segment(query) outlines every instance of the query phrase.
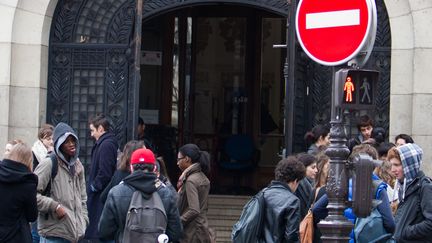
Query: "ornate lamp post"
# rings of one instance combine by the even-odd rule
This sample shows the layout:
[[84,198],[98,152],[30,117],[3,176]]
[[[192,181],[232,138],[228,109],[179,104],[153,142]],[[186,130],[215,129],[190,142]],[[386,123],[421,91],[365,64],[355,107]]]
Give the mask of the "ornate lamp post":
[[[336,106],[334,97],[332,101],[330,140],[330,145],[325,154],[330,157],[330,167],[328,180],[326,188],[329,201],[328,207],[329,213],[328,217],[319,223],[318,226],[322,233],[322,238],[323,242],[346,242],[350,239],[349,234],[353,226],[353,224],[346,218],[343,215],[346,204],[348,192],[347,162],[347,158],[349,154],[349,150],[346,145],[346,137],[342,120],[342,112],[340,107]],[[332,97],[337,96],[336,83],[334,72],[334,68],[332,68],[333,74],[333,78]]]

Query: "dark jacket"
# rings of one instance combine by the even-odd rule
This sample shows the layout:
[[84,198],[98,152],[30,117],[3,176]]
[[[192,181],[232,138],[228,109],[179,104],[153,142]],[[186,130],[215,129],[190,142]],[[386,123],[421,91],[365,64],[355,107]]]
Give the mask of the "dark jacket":
[[29,222],[34,222],[37,218],[37,212],[36,190],[38,179],[36,175],[30,172],[28,168],[25,165],[15,161],[4,159],[0,164],[0,242],[18,242],[23,243],[32,242],[30,231]]
[[181,240],[182,243],[192,243],[196,242],[205,243],[212,242],[214,235],[208,225],[207,213],[208,209],[208,198],[210,187],[210,182],[206,176],[201,170],[199,163],[194,163],[184,171],[181,177],[182,185],[179,191],[178,207],[181,216],[181,220],[184,228],[184,234]]
[[313,196],[313,188],[312,184],[309,180],[309,179],[305,177],[301,180],[297,189],[295,192],[295,194],[298,198],[300,201],[300,221],[305,217],[311,205],[311,200]]
[[[317,193],[315,188],[312,194],[312,196],[316,194],[316,198],[311,197],[312,204],[311,204],[313,216],[314,223],[313,242],[316,243],[321,242],[321,235],[322,235],[319,228],[317,224],[328,216],[328,208],[327,210],[328,200],[325,186],[324,186],[320,188],[319,189]],[[321,199],[324,198],[326,199]]]
[[431,234],[432,230],[432,183],[429,178],[425,176],[423,172],[419,171],[417,176],[407,187],[405,191],[405,196],[400,202],[395,217],[396,227],[394,235],[395,240],[399,243],[407,242],[432,242]]
[[100,199],[103,204],[105,204],[109,191],[115,186],[119,184],[123,179],[127,177],[131,173],[128,171],[120,170],[116,170],[111,180],[108,185],[107,185],[103,191],[100,196]]
[[136,171],[124,179],[122,183],[112,188],[108,194],[107,200],[103,209],[99,224],[99,232],[101,240],[114,240],[117,242],[121,242],[123,235],[124,227],[129,206],[134,190],[139,190],[145,195],[151,196],[149,195],[157,190],[161,198],[166,211],[168,221],[166,233],[171,241],[175,242],[179,240],[182,234],[182,227],[180,219],[179,212],[177,208],[175,199],[170,190],[162,183],[157,179],[155,173]]
[[273,242],[277,243],[282,242],[299,242],[299,231],[300,217],[299,200],[291,191],[287,184],[279,181],[272,181],[270,185],[264,194],[265,204],[265,208],[263,232],[264,242]]
[[112,177],[116,169],[117,159],[118,144],[114,134],[110,132],[106,132],[98,139],[92,149],[92,159],[87,188],[88,199],[87,204],[90,223],[86,231],[86,238],[91,239],[98,239],[97,227],[103,207],[103,202],[99,199],[102,192],[111,180]]

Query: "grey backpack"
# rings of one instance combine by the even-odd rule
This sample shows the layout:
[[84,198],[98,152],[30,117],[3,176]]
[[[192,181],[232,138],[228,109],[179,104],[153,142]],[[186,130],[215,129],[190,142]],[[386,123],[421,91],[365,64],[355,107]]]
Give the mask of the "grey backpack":
[[164,234],[167,226],[167,218],[164,206],[160,197],[157,191],[153,192],[148,199],[139,191],[134,191],[130,204],[123,233],[123,243],[128,243],[132,242],[136,243],[141,242],[157,242],[158,237],[160,234]]

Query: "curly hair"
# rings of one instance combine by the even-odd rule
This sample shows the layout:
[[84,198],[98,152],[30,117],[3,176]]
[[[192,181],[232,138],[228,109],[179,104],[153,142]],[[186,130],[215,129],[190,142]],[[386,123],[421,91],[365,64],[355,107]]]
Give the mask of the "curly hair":
[[275,169],[275,180],[288,183],[296,180],[298,181],[302,180],[305,176],[305,171],[306,171],[305,167],[301,161],[297,158],[294,156],[289,156],[285,159],[281,159],[283,160],[279,161]]

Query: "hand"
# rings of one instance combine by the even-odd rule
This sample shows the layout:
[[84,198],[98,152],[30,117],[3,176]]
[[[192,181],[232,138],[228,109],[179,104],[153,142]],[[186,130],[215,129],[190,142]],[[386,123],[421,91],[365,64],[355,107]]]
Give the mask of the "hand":
[[61,219],[66,216],[66,212],[65,208],[61,205],[59,204],[57,207],[55,212],[56,212],[58,219]]

